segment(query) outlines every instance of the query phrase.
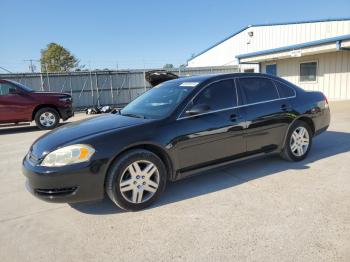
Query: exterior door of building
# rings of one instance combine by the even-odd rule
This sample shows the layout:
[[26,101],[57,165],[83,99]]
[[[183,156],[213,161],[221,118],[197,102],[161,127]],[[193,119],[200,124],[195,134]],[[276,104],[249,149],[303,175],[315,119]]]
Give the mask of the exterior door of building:
[[277,76],[277,64],[268,64],[270,65],[266,65],[266,74],[273,75],[273,76]]

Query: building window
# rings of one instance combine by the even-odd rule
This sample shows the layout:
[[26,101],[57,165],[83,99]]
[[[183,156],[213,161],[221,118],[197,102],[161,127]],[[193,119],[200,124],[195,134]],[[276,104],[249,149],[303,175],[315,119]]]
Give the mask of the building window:
[[254,69],[244,69],[244,73],[254,73]]
[[317,73],[317,62],[303,62],[305,63],[300,63],[300,82],[314,82],[316,81]]

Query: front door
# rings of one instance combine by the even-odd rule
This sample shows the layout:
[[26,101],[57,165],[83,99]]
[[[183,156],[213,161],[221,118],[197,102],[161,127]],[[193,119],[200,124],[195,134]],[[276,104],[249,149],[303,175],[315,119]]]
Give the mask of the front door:
[[[194,169],[222,162],[227,160],[246,151],[245,141],[243,141],[243,136],[245,120],[240,108],[236,108],[238,99],[236,89],[233,79],[219,81],[211,84],[201,91],[186,108],[183,113],[176,122],[176,127],[179,134],[175,148],[177,155],[177,160],[180,172],[190,171]],[[194,115],[187,115],[185,112],[197,105],[205,105],[209,107],[208,111],[202,114]]]
[[[31,121],[31,112],[32,102],[30,98],[26,94],[21,92],[16,86],[10,83],[4,81],[0,81],[0,122],[6,123],[24,121]],[[10,89],[14,89],[18,91],[17,93],[11,93]]]

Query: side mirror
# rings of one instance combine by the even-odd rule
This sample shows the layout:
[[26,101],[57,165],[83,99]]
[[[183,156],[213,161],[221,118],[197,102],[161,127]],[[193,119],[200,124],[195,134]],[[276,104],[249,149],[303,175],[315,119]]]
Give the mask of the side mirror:
[[194,105],[193,107],[186,111],[186,114],[189,115],[196,115],[204,113],[209,111],[210,109],[211,108],[207,105],[203,104],[196,104],[198,105]]
[[11,87],[10,89],[9,87],[9,94],[19,94],[18,90],[15,88]]

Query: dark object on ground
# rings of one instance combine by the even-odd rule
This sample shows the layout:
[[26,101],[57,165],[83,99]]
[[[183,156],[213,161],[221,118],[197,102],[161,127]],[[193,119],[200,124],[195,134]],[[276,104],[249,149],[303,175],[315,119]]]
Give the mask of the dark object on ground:
[[93,107],[91,108],[87,108],[84,110],[86,114],[90,115],[95,114],[100,114],[101,112],[99,108],[97,107]]
[[145,77],[146,81],[150,83],[152,87],[153,87],[157,85],[166,81],[176,79],[180,77],[170,72],[168,72],[164,70],[153,70],[145,73]]
[[103,106],[101,107],[95,107],[87,108],[84,110],[86,114],[90,114],[89,115],[93,114],[110,113],[114,110],[111,106]]
[[103,106],[100,111],[102,112],[100,113],[110,113],[112,111],[112,107],[110,106]]
[[116,114],[119,113],[120,109],[118,108],[113,108],[110,113],[112,114]]

